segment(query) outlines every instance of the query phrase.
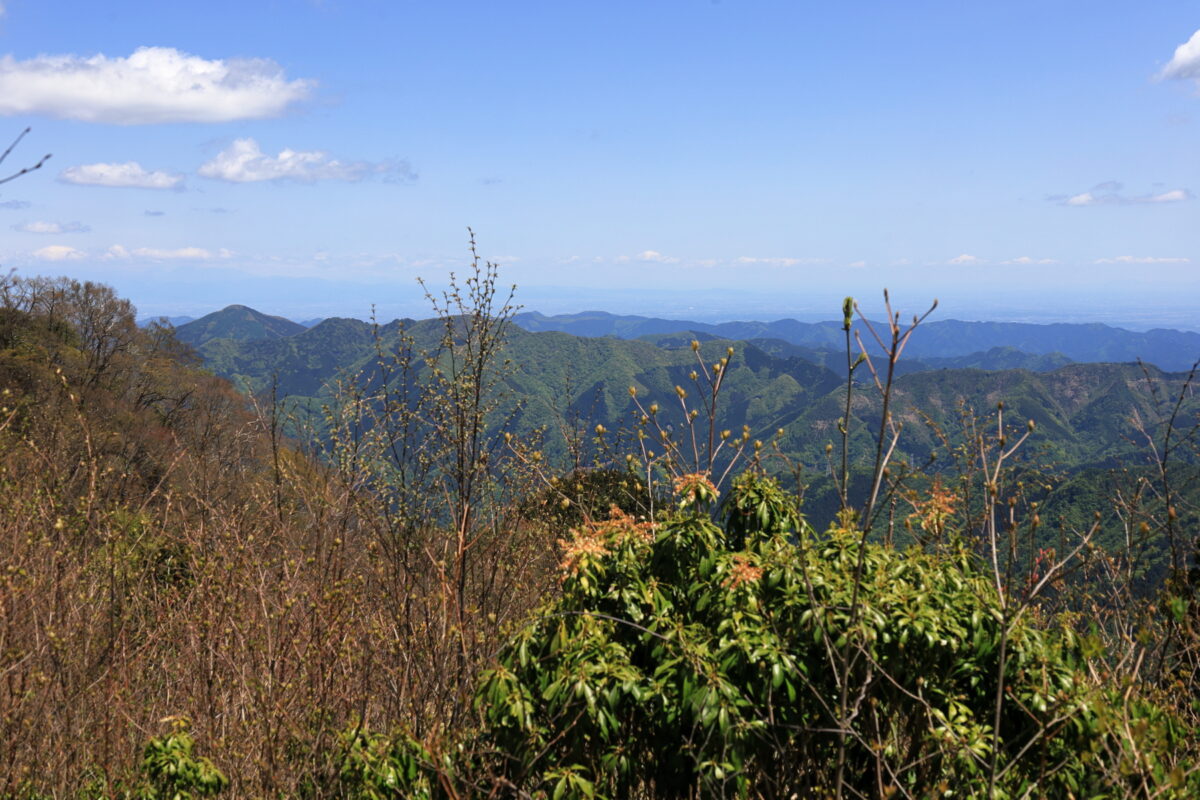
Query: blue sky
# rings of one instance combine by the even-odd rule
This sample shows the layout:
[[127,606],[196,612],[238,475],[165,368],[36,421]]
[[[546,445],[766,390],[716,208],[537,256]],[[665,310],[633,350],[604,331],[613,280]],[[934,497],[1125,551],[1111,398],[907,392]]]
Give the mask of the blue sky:
[[15,170],[52,151],[44,169],[0,187],[0,263],[23,274],[64,274],[109,282],[149,314],[198,314],[235,301],[295,317],[421,312],[417,275],[436,283],[464,265],[467,225],[528,307],[550,311],[606,310],[702,317],[833,317],[844,293],[873,296],[885,285],[908,308],[940,296],[946,317],[1095,319],[1199,328],[1200,195],[1200,8],[1193,2],[699,2],[370,2],[298,0],[186,3],[5,0],[0,18],[0,132],[34,128],[3,166]]

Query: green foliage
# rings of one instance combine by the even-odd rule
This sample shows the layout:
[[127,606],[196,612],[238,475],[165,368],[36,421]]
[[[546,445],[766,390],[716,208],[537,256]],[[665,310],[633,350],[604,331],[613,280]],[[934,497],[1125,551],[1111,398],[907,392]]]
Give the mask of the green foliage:
[[[994,776],[997,797],[1118,797],[1142,783],[1182,797],[1200,787],[1170,760],[1189,732],[1162,708],[1089,681],[1081,641],[1070,628],[1028,613],[1014,619],[1005,613],[994,586],[967,552],[930,553],[862,543],[859,531],[835,528],[818,537],[802,520],[790,499],[769,479],[747,473],[736,482],[723,529],[713,523],[698,501],[655,529],[610,523],[594,526],[577,539],[559,599],[513,638],[479,688],[476,700],[483,724],[467,749],[476,755],[464,766],[516,791],[554,797],[813,796],[831,791],[840,744],[839,675],[851,681],[853,706],[845,725],[848,793],[874,796],[901,788],[911,796],[984,796]],[[403,748],[389,768],[424,779]],[[999,717],[993,716],[998,691],[1003,698]]]
[[141,767],[145,782],[138,794],[138,800],[188,800],[218,795],[228,784],[228,779],[207,759],[193,754],[194,742],[188,730],[188,722],[183,718],[171,720],[172,730],[168,735],[151,739],[144,749]]
[[342,737],[342,757],[338,773],[340,793],[349,800],[381,800],[400,797],[422,800],[442,796],[435,793],[437,782],[432,768],[433,758],[423,746],[407,735],[401,734],[391,737],[370,733],[357,727],[344,733]]

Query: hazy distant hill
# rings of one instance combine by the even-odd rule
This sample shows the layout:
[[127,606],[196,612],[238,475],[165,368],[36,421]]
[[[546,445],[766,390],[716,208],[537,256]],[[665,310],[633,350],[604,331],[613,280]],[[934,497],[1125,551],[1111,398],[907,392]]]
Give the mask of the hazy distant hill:
[[137,320],[138,327],[145,327],[152,323],[164,319],[173,326],[177,328],[194,320],[192,316],[175,316],[171,317],[145,317]]
[[243,341],[288,337],[306,330],[305,326],[282,317],[267,315],[243,305],[231,305],[223,309],[177,327],[176,334],[181,341],[196,347],[214,339],[225,338]]
[[[1030,353],[1011,346],[997,346],[985,351],[977,352],[962,356],[946,357],[928,357],[916,362],[926,369],[965,369],[996,370],[1023,369],[1035,372],[1048,372],[1070,364],[1073,360],[1059,352],[1041,353]],[[925,371],[910,368],[908,371]]]
[[[1101,324],[1032,324],[948,320],[926,322],[905,351],[910,358],[920,360],[951,358],[1009,348],[1037,355],[1059,354],[1075,362],[1129,362],[1141,359],[1167,370],[1187,370],[1200,356],[1200,333],[1159,329],[1139,333]],[[517,314],[516,323],[530,332],[556,330],[583,336],[615,336],[621,338],[694,331],[736,340],[775,339],[820,350],[839,350],[844,344],[840,322],[806,323],[790,319],[767,322],[730,322],[715,324],[691,321],[617,315],[591,311],[578,314],[548,316],[535,312]]]
[[[269,390],[277,375],[279,394],[309,397],[321,394],[323,387],[342,371],[357,371],[375,356],[374,334],[370,324],[356,319],[328,318],[311,328],[296,325],[299,331],[287,336],[267,336],[241,339],[231,336],[209,339],[197,348],[209,369],[231,380],[242,389],[255,393]],[[385,340],[394,340],[398,323],[394,322],[380,329]]]
[[[951,357],[932,357],[921,359],[905,357],[898,365],[898,375],[940,369],[961,369],[966,368],[988,370],[1023,369],[1035,372],[1050,371],[1074,362],[1060,353],[1037,354],[1025,352],[1012,347],[996,347],[989,350]],[[775,357],[795,357],[826,367],[836,372],[844,372],[846,368],[846,355],[844,350],[816,348],[792,344],[782,339],[749,339],[749,343]],[[687,331],[680,333],[646,335],[639,338],[662,347],[689,347],[691,340],[707,341],[719,338],[707,333]]]

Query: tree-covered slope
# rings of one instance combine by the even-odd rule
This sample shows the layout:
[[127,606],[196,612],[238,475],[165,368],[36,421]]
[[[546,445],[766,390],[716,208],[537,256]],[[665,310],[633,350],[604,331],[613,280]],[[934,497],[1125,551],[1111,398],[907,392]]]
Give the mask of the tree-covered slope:
[[228,338],[238,340],[274,339],[291,336],[305,330],[305,326],[282,317],[268,315],[243,305],[232,305],[176,327],[176,335],[179,340],[196,347],[216,338]]
[[[1141,455],[1145,442],[1135,420],[1147,423],[1161,415],[1153,390],[1172,397],[1183,385],[1187,376],[1132,364],[1068,364],[1043,371],[1028,369],[987,370],[950,364],[1027,364],[1044,368],[1053,366],[1062,356],[1032,356],[1005,348],[961,358],[900,361],[892,409],[904,426],[899,451],[915,461],[926,461],[944,442],[960,443],[971,438],[964,422],[974,416],[987,420],[1004,401],[1008,420],[1037,425],[1026,450],[1075,469]],[[516,411],[492,422],[521,434],[544,428],[549,452],[561,452],[563,431],[590,432],[598,424],[613,432],[634,432],[641,414],[629,388],[634,388],[643,407],[658,404],[657,423],[670,433],[683,431],[688,424],[675,389],[683,387],[693,405],[704,391],[691,376],[698,366],[689,335],[657,335],[638,340],[576,336],[560,332],[530,332],[511,327],[502,355],[508,361],[502,385]],[[831,350],[815,351],[776,340],[736,341],[701,335],[699,355],[710,365],[734,351],[715,411],[716,427],[768,439],[782,429],[778,442],[785,453],[816,470],[826,463],[825,446],[839,443],[838,423],[845,411],[845,382],[836,370],[846,357]],[[403,329],[417,352],[435,348],[442,329],[437,321],[398,321],[378,328],[354,319],[332,319],[287,338],[240,341],[220,337],[199,347],[208,368],[252,393],[275,391],[300,402],[331,399],[335,378],[369,382],[378,370],[377,360],[396,349]],[[869,455],[880,411],[878,395],[863,365],[856,373],[849,433],[856,452]]]
[[[1200,333],[1161,329],[1136,332],[1097,323],[1083,324],[1066,323],[1044,324],[944,320],[925,323],[906,354],[917,360],[959,357],[1006,347],[1037,355],[1060,354],[1071,360],[1086,362],[1130,362],[1140,359],[1168,370],[1187,370],[1200,356]],[[821,350],[838,350],[843,342],[840,322],[805,323],[790,318],[771,322],[730,322],[715,324],[692,321],[613,315],[601,312],[548,316],[532,312],[517,315],[515,322],[530,331],[556,330],[586,336],[615,336],[621,338],[634,338],[646,335],[693,331],[730,339],[749,340],[767,338]]]

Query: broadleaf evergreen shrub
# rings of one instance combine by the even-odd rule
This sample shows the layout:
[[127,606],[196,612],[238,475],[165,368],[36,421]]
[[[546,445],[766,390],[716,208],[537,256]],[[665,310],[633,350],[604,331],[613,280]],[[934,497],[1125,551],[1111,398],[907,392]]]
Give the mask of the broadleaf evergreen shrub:
[[194,740],[190,734],[188,720],[177,718],[170,721],[172,731],[165,736],[152,738],[143,751],[142,770],[146,782],[137,794],[138,800],[187,800],[218,795],[228,784],[228,780],[221,771],[216,768],[210,760],[194,755]]
[[[453,772],[480,794],[561,797],[821,796],[832,791],[838,747],[838,675],[849,674],[854,702],[847,726],[846,791],[853,796],[1056,797],[1193,796],[1200,783],[1172,760],[1189,732],[1168,710],[1089,676],[1081,638],[1070,628],[1032,612],[1007,618],[988,574],[970,551],[957,546],[933,553],[866,542],[850,527],[815,533],[773,480],[748,472],[736,481],[721,526],[714,523],[706,507],[707,493],[684,481],[682,509],[654,528],[626,517],[578,530],[564,566],[562,594],[513,637],[475,695],[481,727],[468,737]],[[415,782],[396,786],[395,796],[443,797],[428,775],[440,768],[429,761],[424,771],[399,760]],[[1006,682],[997,727],[994,715],[998,679]],[[838,657],[849,641],[850,669],[839,669]],[[864,548],[860,587],[853,590],[860,546]]]

